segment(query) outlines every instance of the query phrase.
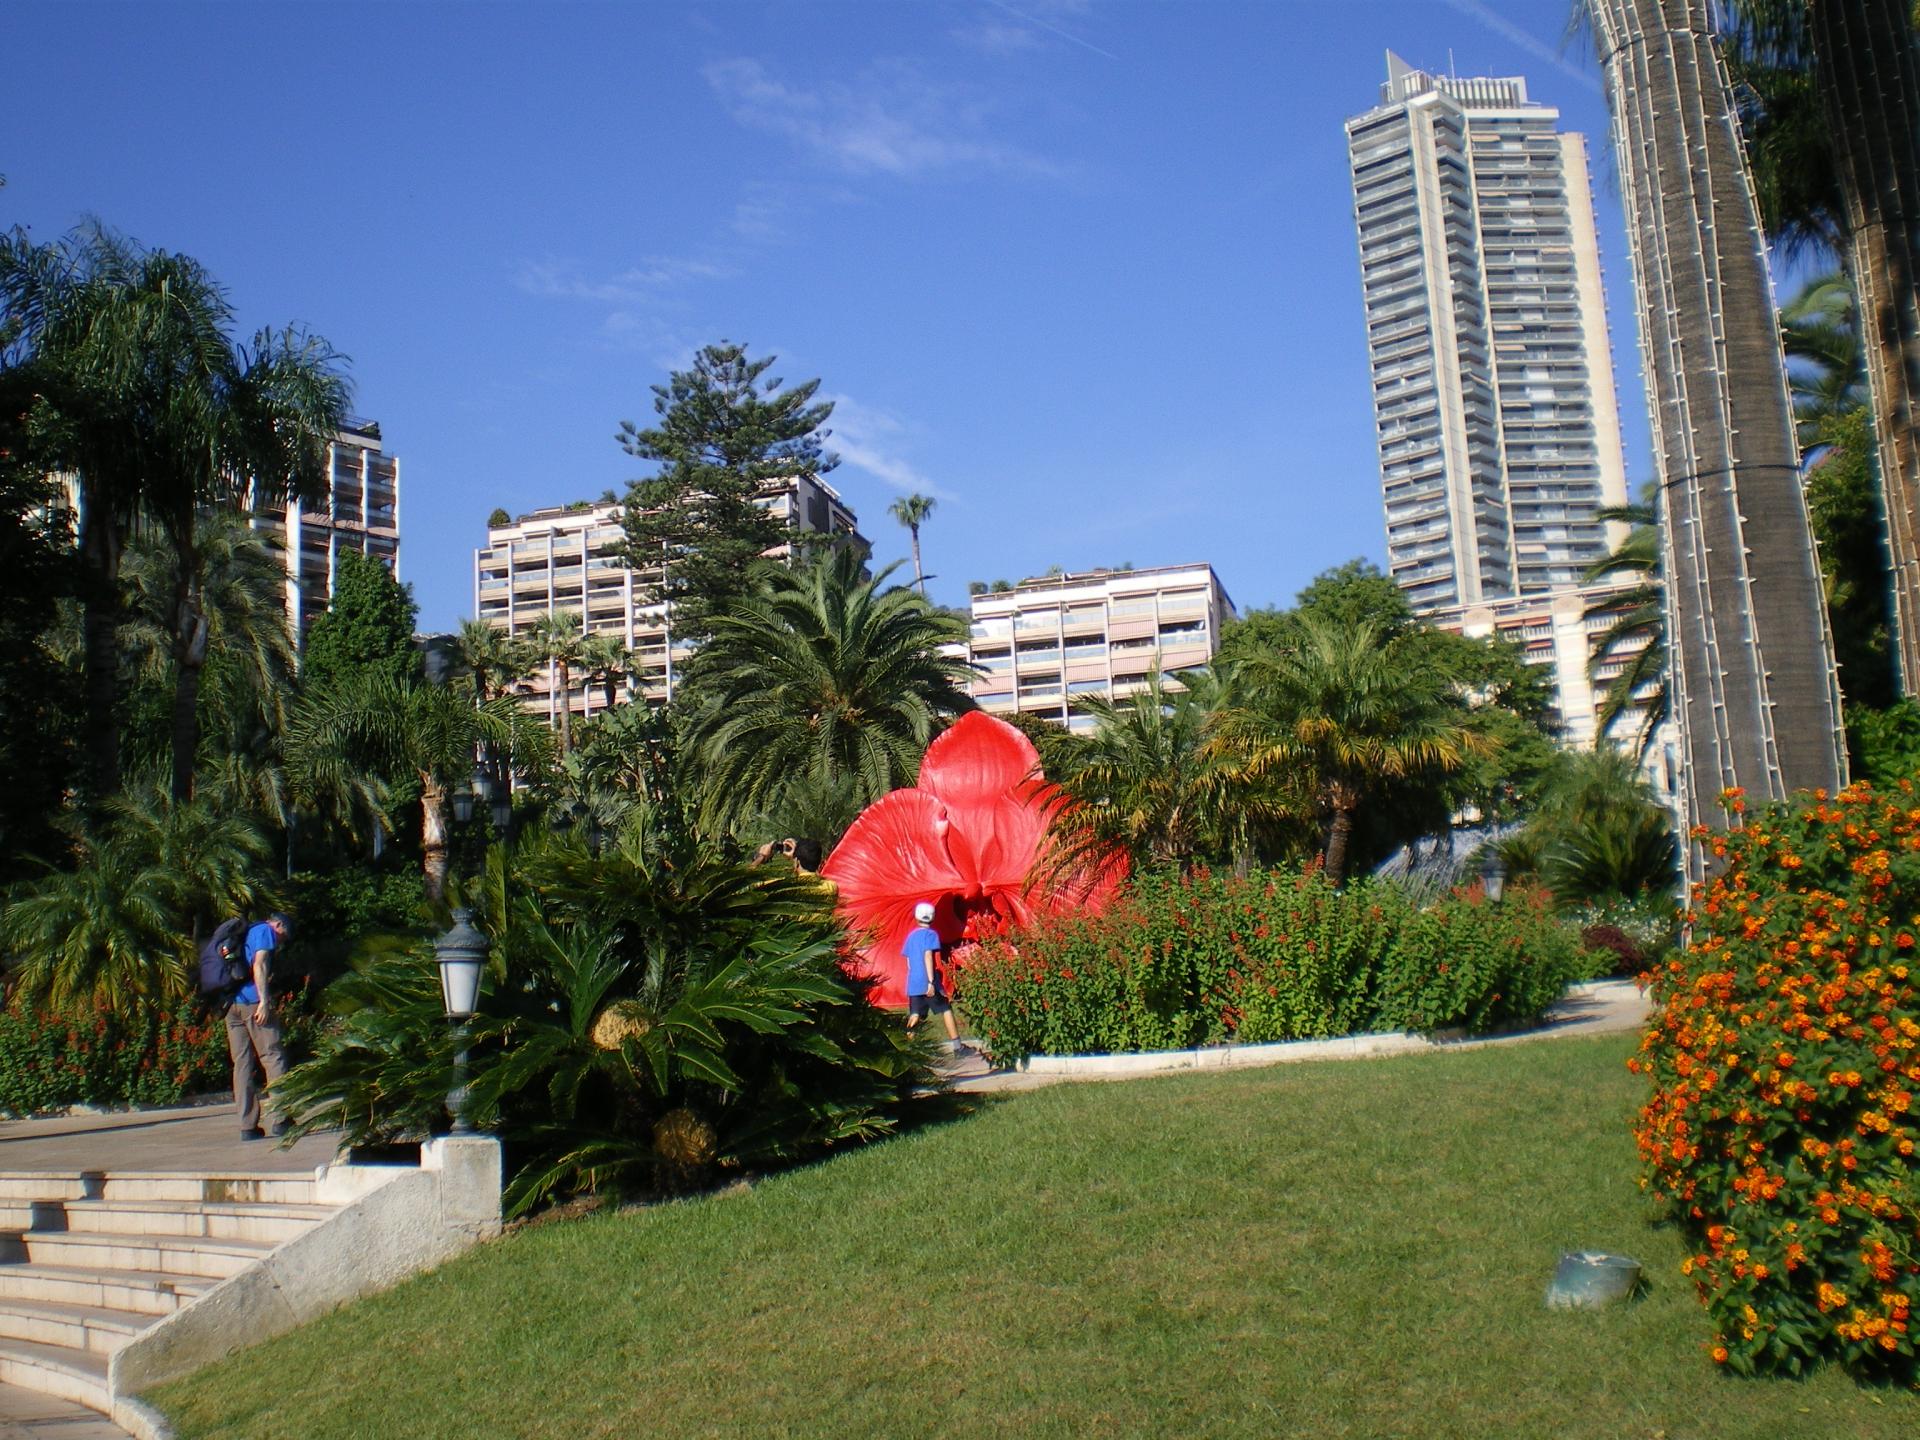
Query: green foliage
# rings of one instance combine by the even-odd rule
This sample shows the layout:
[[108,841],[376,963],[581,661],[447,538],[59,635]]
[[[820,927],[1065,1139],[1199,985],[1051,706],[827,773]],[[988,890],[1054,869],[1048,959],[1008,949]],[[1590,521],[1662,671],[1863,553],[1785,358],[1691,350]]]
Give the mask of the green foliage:
[[268,898],[269,849],[260,828],[243,816],[217,812],[202,801],[181,805],[158,792],[150,798],[121,797],[109,806],[104,824],[78,839],[74,870],[47,869],[40,878],[17,886],[0,917],[0,953],[5,954],[12,992],[27,1001],[64,1007],[84,1001],[124,1011],[188,993],[196,939],[229,915],[258,910]]
[[1256,872],[1242,880],[1203,870],[1175,877],[1160,873],[1137,878],[1128,896],[1101,914],[1056,919],[983,944],[962,960],[957,997],[996,1061],[1012,1061],[1031,1054],[1186,1048],[1228,1040],[1244,1043],[1326,1037],[1380,1029],[1488,1029],[1537,1018],[1570,983],[1593,972],[1573,931],[1554,920],[1539,894],[1522,892],[1497,907],[1475,892],[1459,893],[1422,912],[1392,885],[1364,878],[1337,889],[1317,865],[1301,871]]
[[341,971],[360,943],[372,937],[419,933],[427,914],[420,871],[360,861],[340,864],[323,872],[303,871],[290,876],[285,885],[286,908],[296,921],[297,941],[290,957],[306,975],[328,978]]
[[12,373],[0,367],[0,771],[8,780],[0,790],[0,881],[13,878],[33,858],[50,858],[61,848],[53,825],[74,767],[73,737],[80,727],[68,678],[46,644],[60,602],[72,593],[77,575],[65,515],[48,515],[57,495],[53,486],[26,464],[17,413],[23,398],[11,392]]
[[[530,839],[515,865],[499,854],[482,893],[483,920],[496,941],[493,968],[467,1037],[472,1049],[471,1119],[506,1139],[512,1171],[507,1200],[515,1212],[576,1191],[659,1193],[702,1182],[717,1171],[787,1161],[888,1132],[927,1073],[925,1052],[840,967],[841,936],[827,891],[787,871],[728,862],[690,835],[651,828],[642,811],[598,854],[573,837]],[[281,1100],[297,1114],[299,1130],[338,1126],[352,1143],[386,1140],[442,1128],[456,1041],[442,1017],[431,951],[424,947],[367,958],[327,994],[338,1020],[313,1060],[282,1081]]]
[[706,811],[724,824],[776,807],[783,791],[797,780],[823,787],[850,780],[861,805],[914,782],[923,750],[943,723],[972,706],[962,686],[969,673],[963,661],[941,654],[941,646],[963,638],[964,630],[910,589],[888,585],[891,568],[867,580],[858,553],[839,547],[798,568],[762,567],[756,592],[733,602],[712,621],[711,637],[689,668],[687,683],[697,712],[689,738],[709,776]]
[[1920,1080],[1920,987],[1912,970],[1920,908],[1920,795],[1905,781],[1878,795],[1863,784],[1831,796],[1816,792],[1741,818],[1741,828],[1709,839],[1717,870],[1695,899],[1689,946],[1655,978],[1657,1010],[1633,1065],[1651,1084],[1636,1132],[1646,1189],[1667,1206],[1695,1253],[1683,1264],[1717,1329],[1714,1357],[1738,1373],[1802,1373],[1829,1359],[1856,1373],[1911,1386],[1920,1375],[1920,1352],[1910,1325],[1920,1296],[1920,1215],[1914,1203],[1915,1087]]
[[818,379],[785,388],[779,378],[764,378],[775,357],[750,360],[743,346],[722,342],[699,350],[690,370],[672,373],[667,384],[651,387],[658,424],[649,430],[623,420],[618,442],[629,455],[661,465],[653,476],[633,482],[624,504],[628,563],[651,578],[666,560],[665,575],[644,585],[650,600],[671,602],[673,634],[680,639],[703,637],[714,614],[745,593],[750,562],[789,538],[786,527],[758,502],[767,489],[797,477],[824,475],[838,462],[822,449],[822,427],[832,412],[831,402],[814,403]]
[[1678,879],[1674,817],[1658,803],[1631,753],[1606,745],[1591,752],[1562,751],[1546,781],[1538,805],[1521,834],[1504,842],[1501,847],[1511,873],[1539,875],[1563,906],[1670,892]]
[[14,1005],[0,1011],[0,1115],[23,1116],[78,1105],[162,1105],[225,1088],[230,1062],[223,1018],[193,999],[183,999],[120,1011],[103,1004],[75,1006],[57,1010]]
[[346,548],[337,556],[333,589],[328,608],[310,626],[302,666],[302,680],[310,687],[338,686],[366,674],[398,685],[417,678],[421,665],[413,640],[418,615],[410,586],[400,583],[383,561]]
[[502,528],[512,524],[513,517],[505,508],[495,507],[489,514],[487,523],[490,528]]
[[1876,786],[1885,787],[1920,777],[1920,702],[1905,697],[1885,709],[1851,708],[1846,713],[1849,743],[1857,775]]
[[1667,676],[1667,652],[1661,570],[1661,539],[1651,485],[1636,504],[1601,508],[1599,519],[1626,523],[1630,528],[1613,550],[1587,568],[1582,578],[1586,585],[1626,584],[1625,591],[1591,603],[1584,618],[1590,622],[1604,618],[1607,624],[1592,637],[1588,673],[1599,684],[1599,670],[1619,661],[1624,668],[1604,682],[1595,719],[1600,734],[1613,735],[1621,718],[1638,709],[1642,718],[1634,741],[1643,755],[1651,747],[1671,708]]
[[1807,476],[1807,496],[1811,523],[1820,548],[1820,560],[1842,687],[1851,713],[1855,707],[1884,708],[1896,700],[1890,629],[1891,624],[1886,547],[1872,433],[1867,410],[1863,406],[1817,421],[1816,434],[1823,449]]

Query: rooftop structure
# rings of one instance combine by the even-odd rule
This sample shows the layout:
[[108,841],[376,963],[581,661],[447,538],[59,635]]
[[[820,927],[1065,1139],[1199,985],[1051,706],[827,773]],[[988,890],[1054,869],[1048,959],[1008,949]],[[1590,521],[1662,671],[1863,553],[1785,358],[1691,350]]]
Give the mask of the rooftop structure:
[[1222,624],[1235,617],[1234,605],[1209,564],[1197,563],[1138,570],[1099,570],[1029,579],[1007,590],[978,592],[971,597],[972,623],[966,658],[979,670],[970,687],[975,702],[992,714],[1031,713],[1081,731],[1093,728],[1093,719],[1075,709],[1075,699],[1089,695],[1119,700],[1139,690],[1155,667],[1167,676],[1206,664],[1217,651]]
[[1523,78],[1462,78],[1419,71],[1389,52],[1379,105],[1347,122],[1391,573],[1418,614],[1569,588],[1622,534],[1597,518],[1600,507],[1625,504],[1627,494],[1584,140],[1556,130],[1558,110],[1529,100]]

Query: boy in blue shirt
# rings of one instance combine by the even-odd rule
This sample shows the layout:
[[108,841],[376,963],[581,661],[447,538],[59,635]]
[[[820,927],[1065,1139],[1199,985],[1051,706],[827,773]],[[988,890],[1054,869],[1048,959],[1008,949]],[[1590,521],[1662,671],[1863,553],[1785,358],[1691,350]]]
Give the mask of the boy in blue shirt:
[[906,936],[902,952],[907,962],[906,990],[909,1010],[907,1029],[912,1033],[929,1012],[941,1015],[949,1038],[948,1048],[957,1052],[960,1048],[957,1026],[951,1004],[944,992],[938,964],[943,957],[942,940],[932,926],[935,910],[933,903],[922,901],[915,906],[916,928]]

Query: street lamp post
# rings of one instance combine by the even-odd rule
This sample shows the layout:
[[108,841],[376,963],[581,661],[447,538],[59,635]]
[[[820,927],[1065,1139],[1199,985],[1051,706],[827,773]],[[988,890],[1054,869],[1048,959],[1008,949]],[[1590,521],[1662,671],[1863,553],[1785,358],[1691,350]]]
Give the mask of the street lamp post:
[[446,1100],[453,1119],[452,1134],[474,1134],[466,1114],[468,1093],[467,1076],[467,1023],[476,1011],[481,977],[489,952],[488,938],[472,924],[473,911],[464,908],[453,910],[453,927],[435,941],[435,953],[440,972],[445,1013],[456,1029],[455,1083]]
[[1490,904],[1497,904],[1502,900],[1506,875],[1506,865],[1496,846],[1489,846],[1481,871],[1485,897]]

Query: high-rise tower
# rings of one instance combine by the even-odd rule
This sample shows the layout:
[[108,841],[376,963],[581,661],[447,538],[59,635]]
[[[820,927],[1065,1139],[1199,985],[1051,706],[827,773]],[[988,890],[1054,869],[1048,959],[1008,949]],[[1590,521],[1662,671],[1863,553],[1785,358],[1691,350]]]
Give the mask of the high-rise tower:
[[1391,53],[1379,106],[1347,122],[1392,576],[1419,613],[1569,589],[1612,542],[1596,511],[1627,499],[1585,147],[1580,135],[1557,133],[1558,110],[1529,101],[1521,78],[1458,78],[1419,72]]

